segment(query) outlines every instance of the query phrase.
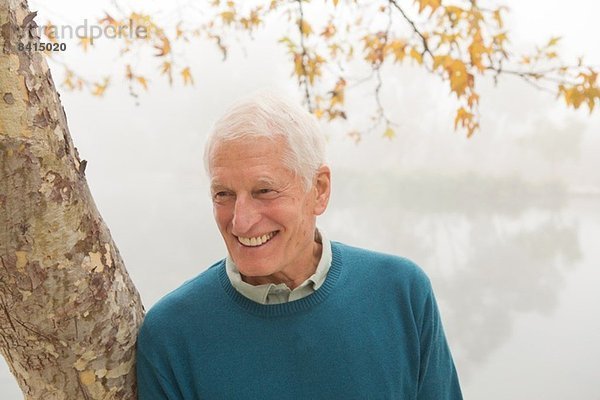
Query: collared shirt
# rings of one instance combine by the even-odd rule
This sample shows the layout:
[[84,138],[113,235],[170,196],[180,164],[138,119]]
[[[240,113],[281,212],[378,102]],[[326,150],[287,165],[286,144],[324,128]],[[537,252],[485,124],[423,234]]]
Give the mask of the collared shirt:
[[331,242],[317,229],[314,240],[322,244],[322,252],[321,257],[314,274],[312,275],[296,288],[292,290],[284,283],[278,284],[271,283],[258,285],[252,285],[244,281],[230,255],[226,257],[226,273],[233,287],[242,295],[255,302],[262,304],[279,304],[304,298],[319,289],[324,282],[331,265],[332,257]]

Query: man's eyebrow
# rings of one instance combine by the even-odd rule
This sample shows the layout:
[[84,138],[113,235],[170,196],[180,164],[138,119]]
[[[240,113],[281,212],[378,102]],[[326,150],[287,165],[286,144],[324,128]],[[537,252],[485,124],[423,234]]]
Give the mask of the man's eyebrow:
[[275,186],[276,184],[275,180],[272,179],[268,177],[260,177],[257,181],[258,184],[261,185]]
[[216,182],[211,182],[210,188],[212,191],[217,190],[227,189],[226,188],[226,186],[220,183],[215,181]]

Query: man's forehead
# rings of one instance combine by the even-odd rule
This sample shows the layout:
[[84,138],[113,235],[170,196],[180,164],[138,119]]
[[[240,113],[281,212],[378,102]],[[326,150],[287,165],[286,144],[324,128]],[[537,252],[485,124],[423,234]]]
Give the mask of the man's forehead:
[[[268,185],[273,185],[277,184],[277,179],[273,176],[265,174],[266,175],[260,175],[256,177],[246,177],[243,182],[249,184]],[[231,179],[224,178],[217,175],[211,178],[211,187],[215,188],[216,187],[228,187],[231,183]]]

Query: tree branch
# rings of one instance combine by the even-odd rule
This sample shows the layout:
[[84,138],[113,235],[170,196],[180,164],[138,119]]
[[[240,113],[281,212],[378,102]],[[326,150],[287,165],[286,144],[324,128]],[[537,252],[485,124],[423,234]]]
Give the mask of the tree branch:
[[418,28],[417,28],[415,23],[408,17],[404,11],[398,4],[396,0],[389,0],[389,3],[393,5],[402,15],[405,20],[410,24],[414,32],[420,37],[423,44],[424,49],[422,55],[426,53],[430,55],[433,59],[433,55],[429,48],[428,41]]
[[306,64],[305,63],[308,56],[307,49],[304,42],[304,34],[302,28],[304,20],[304,16],[302,4],[302,0],[296,0],[300,14],[300,18],[298,22],[298,27],[300,35],[300,46],[302,50],[301,57],[301,61],[303,76],[302,83],[301,83],[304,87],[305,97],[309,111],[312,113],[313,109],[310,95]]

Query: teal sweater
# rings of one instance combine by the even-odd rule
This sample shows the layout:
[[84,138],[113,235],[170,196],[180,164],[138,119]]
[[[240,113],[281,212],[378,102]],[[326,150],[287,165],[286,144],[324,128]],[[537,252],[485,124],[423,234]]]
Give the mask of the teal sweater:
[[226,274],[223,260],[163,298],[148,313],[138,336],[137,369],[139,400],[160,399],[301,399],[394,399],[449,400],[462,399],[457,375],[445,337],[430,282],[421,269],[406,259],[355,248],[332,241],[332,264],[326,280],[318,291],[302,299],[282,304],[262,305],[245,298],[233,288]]

